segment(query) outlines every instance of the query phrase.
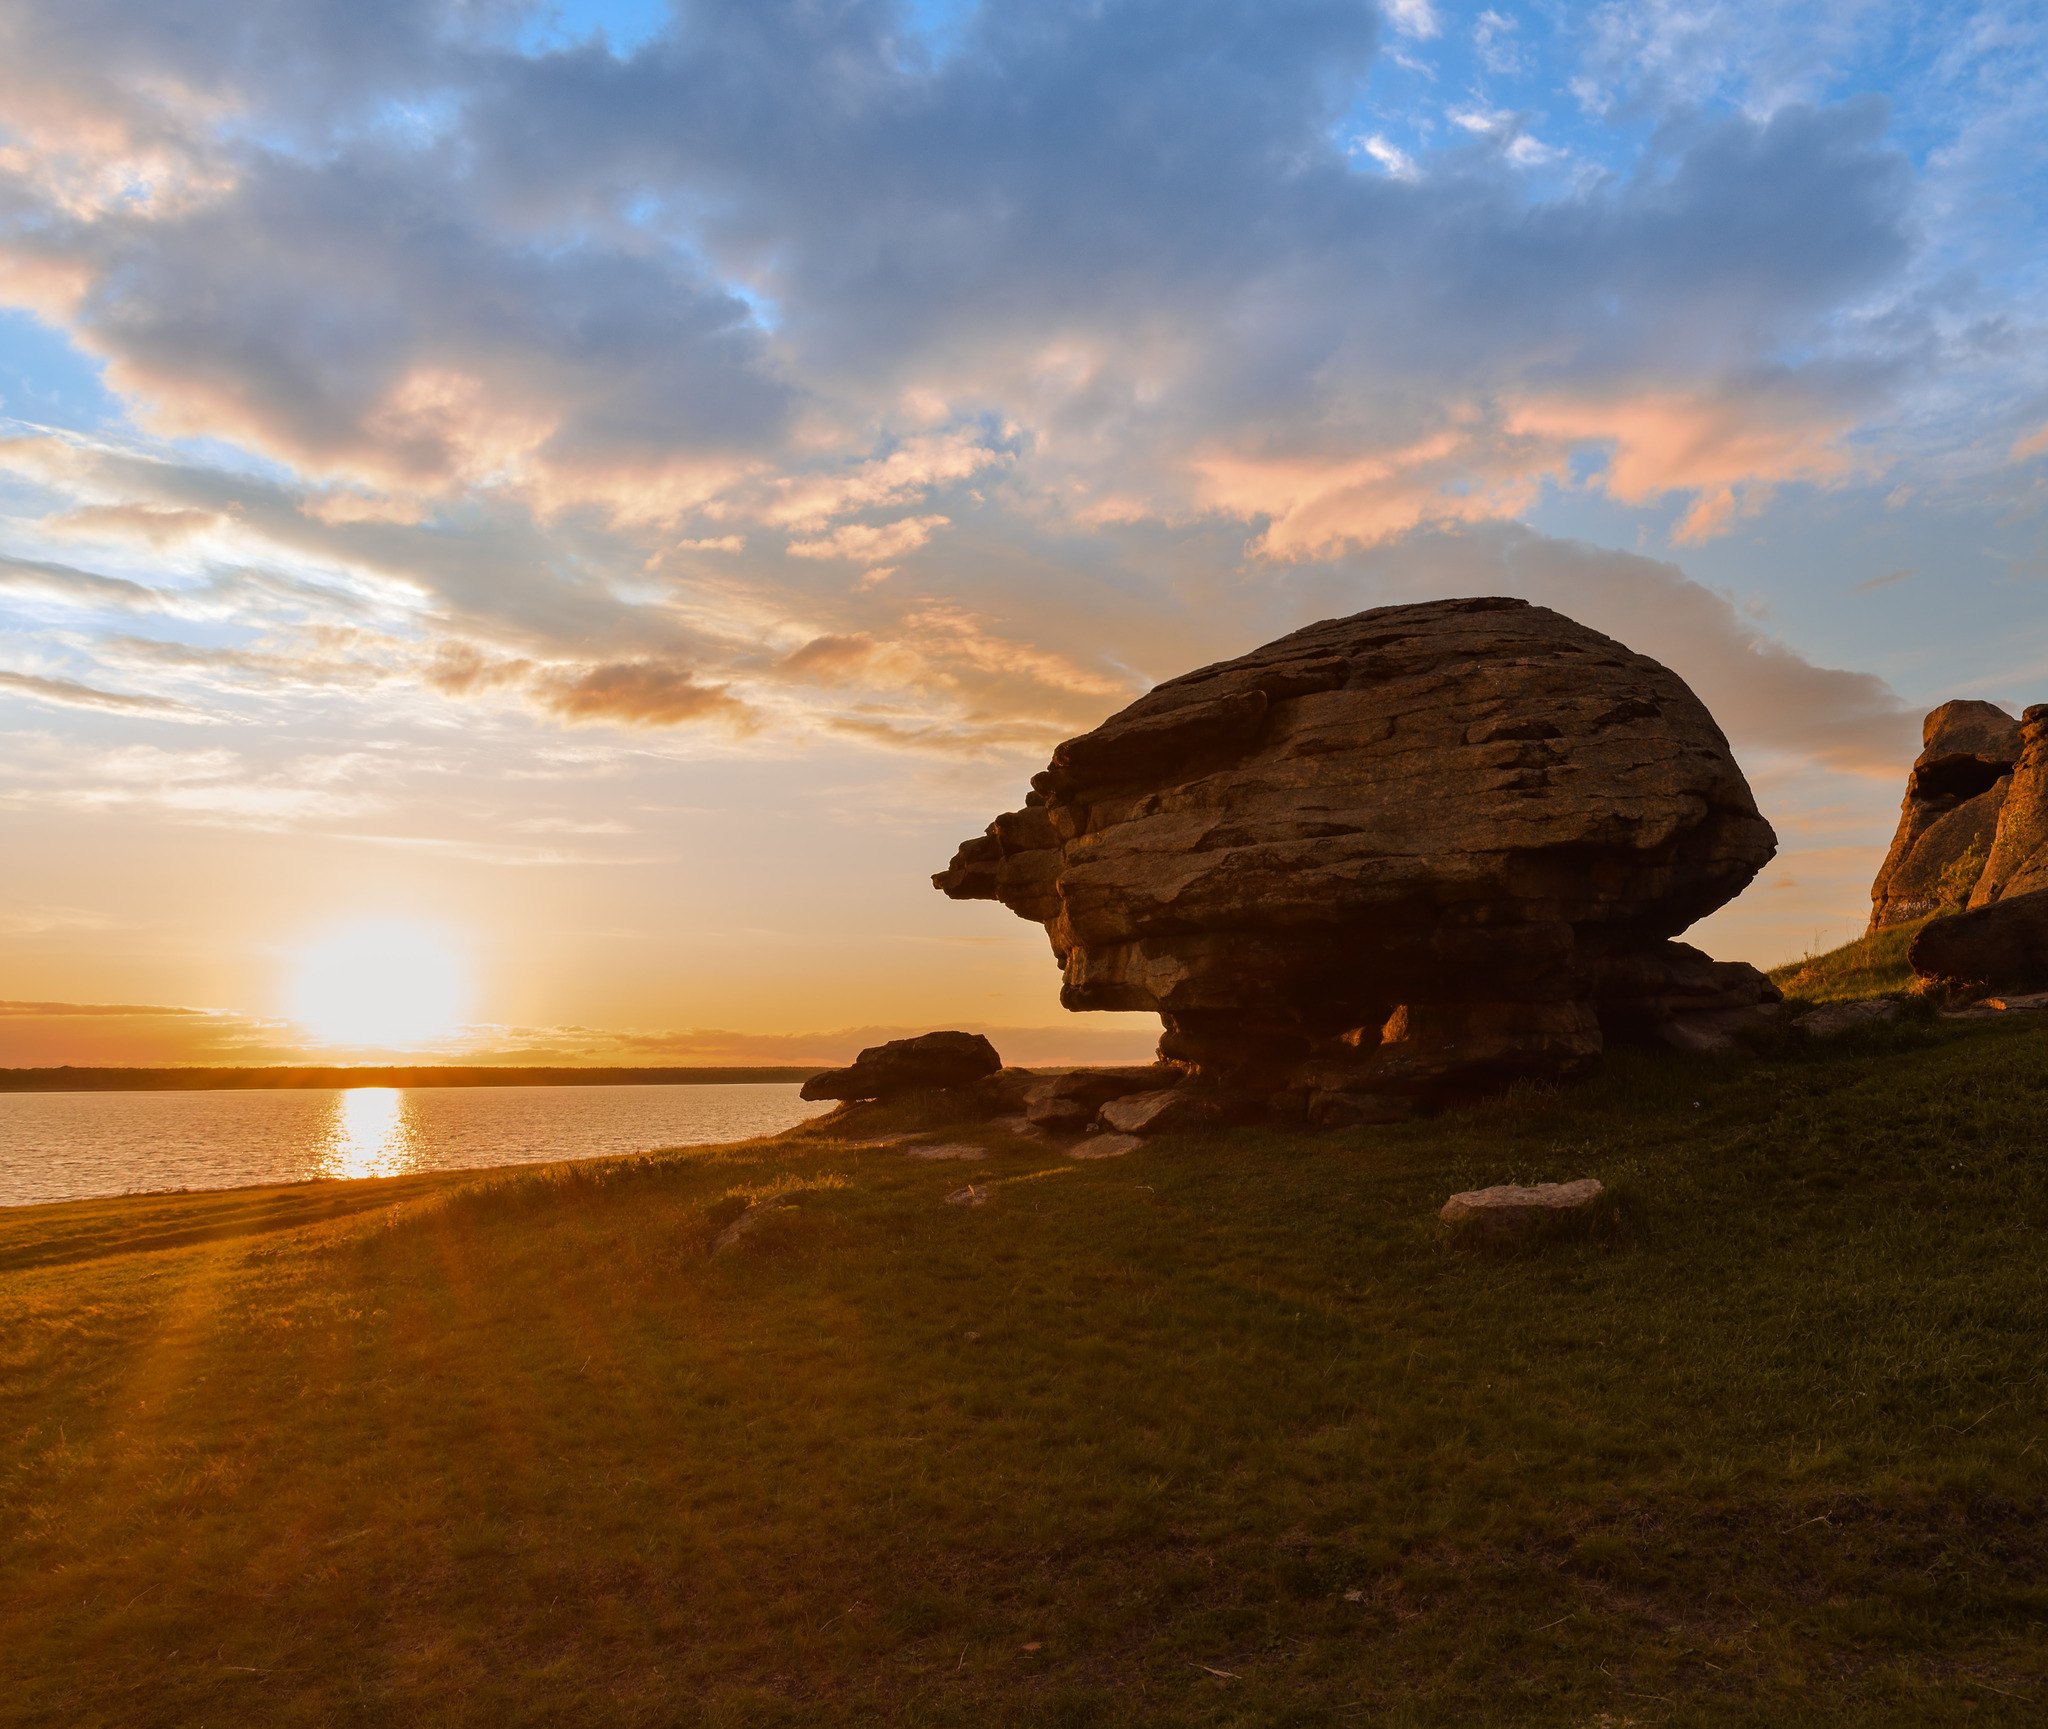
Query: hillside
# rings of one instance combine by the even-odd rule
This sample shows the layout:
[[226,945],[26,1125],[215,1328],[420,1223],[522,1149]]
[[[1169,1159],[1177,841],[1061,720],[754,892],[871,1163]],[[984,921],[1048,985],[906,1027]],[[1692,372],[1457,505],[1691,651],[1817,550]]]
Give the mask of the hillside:
[[[63,1205],[0,1213],[6,1450],[0,1517],[0,1724],[95,1724],[1857,1724],[2036,1721],[2044,1693],[2048,1163],[2048,1017],[1946,1024],[1921,1007],[1900,1023],[1814,1050],[1792,1035],[1758,1061],[1618,1054],[1587,1087],[1535,1091],[1429,1123],[1308,1138],[1247,1131],[1167,1141],[1123,1159],[1077,1164],[983,1128],[986,1163],[923,1162],[846,1138],[933,1115],[870,1109],[772,1142],[564,1167]],[[1447,1243],[1434,1210],[1454,1189],[1593,1174],[1615,1202],[1583,1236],[1508,1254]],[[708,1246],[751,1198],[805,1191],[718,1257]],[[970,1179],[991,1191],[985,1207],[945,1204]]]

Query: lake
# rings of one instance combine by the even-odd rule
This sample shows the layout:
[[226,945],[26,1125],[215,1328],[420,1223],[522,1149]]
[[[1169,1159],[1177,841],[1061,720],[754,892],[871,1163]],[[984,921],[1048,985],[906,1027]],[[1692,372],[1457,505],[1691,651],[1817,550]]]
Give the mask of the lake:
[[356,1178],[625,1154],[663,1147],[716,1144],[776,1133],[834,1107],[799,1100],[797,1083],[255,1090],[0,1094],[0,1205],[19,1205],[155,1190],[224,1188],[322,1178]]

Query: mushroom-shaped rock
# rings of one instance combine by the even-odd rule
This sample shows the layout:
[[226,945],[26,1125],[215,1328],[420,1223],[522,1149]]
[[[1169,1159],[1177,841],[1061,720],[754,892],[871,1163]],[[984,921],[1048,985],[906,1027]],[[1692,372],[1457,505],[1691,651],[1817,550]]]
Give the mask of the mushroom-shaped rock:
[[939,1031],[862,1050],[852,1066],[812,1076],[800,1089],[801,1099],[859,1101],[894,1098],[905,1093],[970,1086],[1001,1069],[1001,1060],[986,1037],[958,1031]]
[[2021,727],[2003,709],[1984,701],[1956,700],[1937,707],[1924,718],[1923,750],[1910,771],[1895,838],[1872,886],[1871,931],[1919,918],[1968,897],[1973,885],[1952,876],[1969,858],[1981,865],[1992,851],[2022,748]]
[[950,897],[996,899],[1048,929],[1069,1009],[1150,1010],[1162,1014],[1161,1056],[1233,1089],[1301,1094],[1312,1119],[1319,1099],[1378,1094],[1433,1099],[1522,1077],[1567,1075],[1602,1049],[1602,1030],[1650,1034],[1704,996],[1720,1011],[1777,997],[1755,969],[1717,965],[1667,940],[1738,893],[1775,852],[1775,839],[1711,715],[1674,672],[1555,612],[1511,598],[1479,598],[1383,608],[1310,626],[1248,654],[1168,681],[1090,733],[1059,746],[1023,808],[999,817],[933,880]]

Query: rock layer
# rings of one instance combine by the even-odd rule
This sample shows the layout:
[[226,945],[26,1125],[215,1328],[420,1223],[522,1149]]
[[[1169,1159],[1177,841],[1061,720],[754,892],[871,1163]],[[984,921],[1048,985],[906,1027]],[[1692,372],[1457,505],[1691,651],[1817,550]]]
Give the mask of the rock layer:
[[1872,887],[1871,931],[1927,916],[1945,905],[1961,905],[1972,893],[1971,860],[1979,869],[1992,854],[2022,748],[2021,728],[2005,711],[1988,702],[1957,699],[1932,710],[1923,722],[1923,750],[1910,772],[1894,841]]
[[1569,1075],[1600,1052],[1605,1035],[1651,1037],[1696,1015],[1754,1008],[1778,995],[1754,968],[1716,962],[1668,939],[1742,890],[1776,847],[1714,719],[1675,673],[1584,626],[1518,599],[1484,598],[1385,608],[1313,625],[1246,655],[1168,681],[1090,733],[1059,746],[1022,809],[1001,815],[932,880],[949,897],[996,899],[1048,929],[1068,1009],[1155,1010],[1165,1023],[1159,1053],[1210,1085],[1258,1095],[1315,1120],[1375,1095],[1436,1100],[1525,1077]]

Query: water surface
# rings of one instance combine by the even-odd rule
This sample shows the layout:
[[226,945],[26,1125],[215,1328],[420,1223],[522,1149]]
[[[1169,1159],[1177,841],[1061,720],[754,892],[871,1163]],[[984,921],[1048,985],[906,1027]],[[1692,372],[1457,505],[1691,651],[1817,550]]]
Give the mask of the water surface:
[[352,1178],[613,1155],[671,1146],[718,1144],[781,1131],[833,1107],[798,1100],[798,1082],[575,1087],[385,1088],[0,1094],[0,1205],[17,1205],[154,1190],[223,1188],[325,1177]]

